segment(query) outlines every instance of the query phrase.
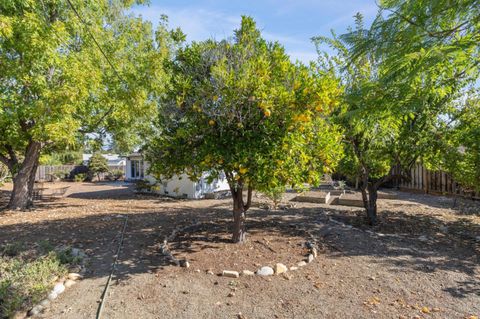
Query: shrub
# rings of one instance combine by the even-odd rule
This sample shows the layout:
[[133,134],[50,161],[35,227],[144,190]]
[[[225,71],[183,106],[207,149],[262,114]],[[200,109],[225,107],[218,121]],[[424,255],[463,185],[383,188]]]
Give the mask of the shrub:
[[263,191],[263,194],[270,200],[271,200],[274,206],[274,209],[277,209],[278,205],[283,199],[283,198],[285,191],[285,187],[281,186],[279,187],[275,187],[265,191]]
[[105,173],[108,172],[108,162],[106,158],[101,155],[103,154],[98,153],[94,153],[91,157],[89,161],[88,166],[89,173],[93,175],[97,175],[98,180],[100,180],[101,173]]
[[61,171],[54,172],[52,175],[57,178],[60,179],[66,179],[69,174],[69,172],[61,170]]
[[77,182],[81,182],[85,181],[85,180],[87,176],[87,174],[83,173],[79,173],[74,176],[74,181]]
[[68,271],[68,264],[74,264],[79,262],[81,258],[73,256],[71,249],[66,249],[58,252],[53,251],[53,247],[48,241],[41,241],[38,246],[38,250],[32,250],[26,251],[26,246],[21,243],[13,243],[2,247],[0,259],[0,318],[9,318],[18,310],[23,309],[27,309],[42,300],[52,288],[57,278],[66,275]]
[[124,176],[124,171],[120,169],[117,169],[110,171],[107,177],[109,180],[113,180],[116,181],[120,179]]
[[155,184],[151,184],[148,180],[140,180],[135,183],[135,190],[138,192],[150,192],[154,191],[159,190],[159,185]]

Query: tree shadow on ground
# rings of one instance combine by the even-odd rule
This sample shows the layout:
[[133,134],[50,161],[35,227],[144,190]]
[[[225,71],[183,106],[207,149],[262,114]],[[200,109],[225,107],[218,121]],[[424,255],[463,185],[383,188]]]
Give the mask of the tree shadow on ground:
[[[419,216],[396,213],[389,218],[389,223],[404,225],[400,227],[388,227],[389,232],[382,230],[382,236],[333,222],[332,219],[361,227],[365,230],[373,231],[360,225],[363,216],[351,216],[346,218],[343,211],[318,207],[305,207],[279,211],[268,211],[253,209],[247,213],[247,228],[249,233],[258,232],[263,233],[276,232],[288,236],[303,236],[308,232],[317,240],[318,244],[325,247],[328,258],[338,258],[362,256],[369,257],[371,262],[382,264],[389,271],[425,272],[448,271],[460,272],[472,278],[444,290],[456,297],[479,293],[479,281],[473,277],[478,271],[480,256],[477,243],[453,236],[433,236],[425,242],[419,241],[416,233],[410,234],[398,229],[408,229],[407,225],[418,225],[424,223],[423,217]],[[28,245],[35,245],[42,240],[46,240],[55,245],[67,245],[84,249],[89,257],[87,278],[103,277],[108,276],[119,242],[124,221],[127,216],[128,220],[123,246],[115,276],[118,281],[126,280],[135,274],[154,273],[169,265],[168,259],[160,253],[160,246],[164,239],[178,226],[188,226],[200,222],[217,224],[209,230],[211,238],[222,238],[221,234],[230,231],[231,211],[227,209],[224,202],[218,205],[212,200],[212,206],[207,208],[161,208],[154,212],[116,213],[94,214],[84,217],[58,219],[33,223],[20,223],[0,226],[0,243],[20,241]],[[431,215],[429,225],[441,224],[454,228],[456,222],[439,221]],[[183,253],[191,253],[188,246],[184,247],[178,246],[179,250],[184,249]],[[387,234],[400,234],[398,238]],[[231,248],[236,249],[233,243]]]

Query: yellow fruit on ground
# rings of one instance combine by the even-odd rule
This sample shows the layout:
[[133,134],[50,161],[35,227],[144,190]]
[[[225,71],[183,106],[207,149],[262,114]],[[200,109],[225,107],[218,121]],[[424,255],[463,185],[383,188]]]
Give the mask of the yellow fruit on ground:
[[428,307],[424,307],[420,310],[424,313],[430,313],[430,309]]
[[215,125],[215,121],[213,120],[209,120],[208,124],[211,126],[214,126]]
[[264,115],[267,117],[270,117],[271,113],[271,111],[267,109],[264,111]]

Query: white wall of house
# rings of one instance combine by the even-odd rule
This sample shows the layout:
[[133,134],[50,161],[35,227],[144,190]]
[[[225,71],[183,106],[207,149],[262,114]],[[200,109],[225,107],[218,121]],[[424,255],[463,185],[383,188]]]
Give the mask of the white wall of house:
[[[210,193],[229,190],[229,185],[224,175],[208,184],[207,179],[208,175],[206,172],[198,182],[190,180],[186,174],[176,175],[171,178],[171,179],[159,181],[158,184],[160,188],[157,193],[170,196],[196,199],[203,198],[205,194]],[[126,180],[132,181],[137,180],[147,180],[152,183],[156,183],[158,181],[152,176],[147,174],[149,166],[148,162],[143,161],[142,155],[138,153],[135,153],[127,157],[126,166]]]

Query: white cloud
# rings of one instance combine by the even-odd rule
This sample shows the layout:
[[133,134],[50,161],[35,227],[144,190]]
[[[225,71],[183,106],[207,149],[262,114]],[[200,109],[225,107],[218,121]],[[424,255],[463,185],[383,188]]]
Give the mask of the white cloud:
[[180,27],[187,36],[187,40],[194,41],[204,40],[210,38],[224,38],[232,35],[232,31],[240,25],[240,16],[234,16],[226,14],[220,11],[213,11],[195,8],[196,7],[186,7],[179,10],[174,10],[156,5],[150,6],[141,6],[137,7],[132,10],[134,14],[140,15],[145,19],[154,23],[158,22],[162,14],[167,14],[170,27]]

